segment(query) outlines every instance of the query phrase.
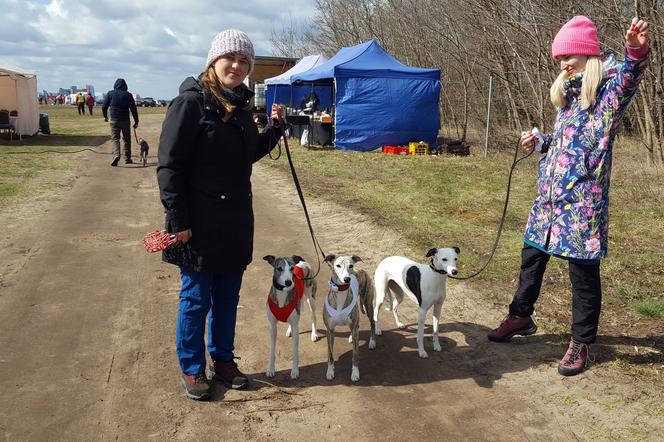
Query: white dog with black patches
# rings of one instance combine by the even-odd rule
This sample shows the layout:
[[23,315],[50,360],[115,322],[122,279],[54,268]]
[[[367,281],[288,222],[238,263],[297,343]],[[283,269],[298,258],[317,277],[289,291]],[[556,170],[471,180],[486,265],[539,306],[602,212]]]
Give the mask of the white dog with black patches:
[[396,256],[389,257],[380,262],[375,272],[374,280],[375,288],[375,302],[373,312],[376,331],[376,335],[381,335],[378,317],[381,307],[386,297],[392,296],[392,312],[398,328],[403,329],[404,325],[399,319],[397,311],[405,295],[419,305],[417,341],[420,358],[427,358],[428,354],[424,349],[424,331],[425,319],[428,311],[433,305],[433,351],[441,351],[438,335],[439,321],[443,303],[446,296],[446,280],[448,274],[457,275],[457,255],[461,252],[457,246],[452,248],[431,248],[425,256],[431,258],[431,264],[421,264],[404,257]]
[[268,367],[265,375],[269,378],[275,376],[275,357],[277,322],[285,322],[289,324],[286,336],[292,336],[292,360],[291,379],[297,379],[299,375],[299,322],[301,315],[302,301],[306,299],[312,315],[312,322],[311,341],[318,340],[315,310],[316,281],[312,278],[312,271],[310,265],[300,257],[295,255],[290,257],[277,257],[269,255],[262,258],[273,266],[272,283],[266,305],[266,312],[268,320],[270,345]]

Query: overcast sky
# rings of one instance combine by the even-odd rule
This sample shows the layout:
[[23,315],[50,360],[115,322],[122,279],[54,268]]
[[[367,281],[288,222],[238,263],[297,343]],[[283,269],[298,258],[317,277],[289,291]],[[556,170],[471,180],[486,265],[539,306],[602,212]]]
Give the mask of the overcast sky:
[[179,85],[185,77],[199,74],[203,69],[212,38],[219,32],[228,28],[237,28],[247,33],[253,42],[257,55],[273,55],[269,39],[272,28],[281,29],[281,20],[305,21],[314,15],[313,0],[51,0],[0,0],[0,44],[0,67],[38,73],[38,91],[57,92],[60,87],[94,85],[96,95],[111,89],[116,78],[125,78],[131,92],[157,99],[170,99],[177,95]]

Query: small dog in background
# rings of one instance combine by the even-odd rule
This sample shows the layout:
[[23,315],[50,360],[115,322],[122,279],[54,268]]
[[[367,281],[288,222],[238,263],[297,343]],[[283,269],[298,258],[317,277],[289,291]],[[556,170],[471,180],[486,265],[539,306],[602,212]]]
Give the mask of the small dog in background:
[[397,327],[401,329],[405,328],[404,324],[398,319],[397,310],[405,295],[419,305],[417,341],[420,358],[427,358],[429,354],[424,350],[423,337],[426,314],[433,305],[433,351],[441,351],[438,335],[439,321],[443,303],[446,296],[446,280],[448,274],[457,275],[457,255],[461,252],[457,246],[452,248],[431,248],[425,256],[431,258],[431,264],[421,264],[404,257],[396,256],[389,257],[380,262],[375,272],[374,279],[376,293],[373,313],[377,336],[382,334],[378,319],[380,308],[386,297],[392,296],[392,311]]
[[326,375],[327,380],[331,380],[335,377],[333,349],[334,345],[334,333],[336,325],[349,325],[351,332],[349,340],[353,345],[351,381],[355,382],[360,379],[358,342],[360,310],[368,316],[371,326],[371,335],[369,343],[369,349],[375,349],[375,332],[373,308],[373,285],[369,274],[363,270],[355,271],[354,264],[363,260],[357,256],[344,256],[328,255],[324,260],[330,264],[332,272],[329,284],[330,289],[325,299],[323,318],[327,332],[328,354],[328,365]]
[[140,152],[139,156],[142,163],[144,167],[147,165],[148,151],[149,153],[149,146],[147,142],[142,138],[138,138],[138,143],[140,147]]
[[300,257],[296,255],[288,257],[276,257],[271,254],[263,257],[273,268],[272,284],[268,294],[266,310],[269,326],[270,345],[268,367],[266,373],[266,377],[275,377],[275,361],[277,322],[285,322],[289,324],[286,336],[292,336],[292,360],[291,379],[297,379],[299,375],[299,322],[301,315],[302,300],[306,299],[312,315],[312,322],[311,341],[318,340],[316,325],[315,305],[316,281],[311,279],[312,273],[310,265]]

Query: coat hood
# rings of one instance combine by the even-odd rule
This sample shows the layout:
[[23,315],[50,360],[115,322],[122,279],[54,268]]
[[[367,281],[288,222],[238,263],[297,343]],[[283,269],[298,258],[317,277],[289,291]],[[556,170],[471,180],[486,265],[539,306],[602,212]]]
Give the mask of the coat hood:
[[193,77],[187,77],[181,84],[179,88],[179,93],[181,94],[188,91],[196,92],[201,93],[202,91],[202,85],[200,81]]
[[124,79],[120,78],[118,78],[115,82],[113,88],[122,90],[127,91],[128,89],[127,85]]

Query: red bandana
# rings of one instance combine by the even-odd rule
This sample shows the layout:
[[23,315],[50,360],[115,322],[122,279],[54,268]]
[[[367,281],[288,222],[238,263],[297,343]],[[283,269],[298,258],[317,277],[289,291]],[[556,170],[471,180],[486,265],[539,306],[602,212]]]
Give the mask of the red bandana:
[[294,276],[293,281],[295,293],[295,298],[290,303],[280,307],[268,295],[267,303],[272,313],[278,321],[286,322],[302,297],[304,292],[304,280],[303,282],[304,274],[302,268],[295,266],[293,270],[293,274]]

